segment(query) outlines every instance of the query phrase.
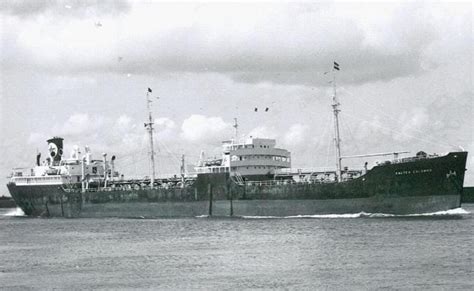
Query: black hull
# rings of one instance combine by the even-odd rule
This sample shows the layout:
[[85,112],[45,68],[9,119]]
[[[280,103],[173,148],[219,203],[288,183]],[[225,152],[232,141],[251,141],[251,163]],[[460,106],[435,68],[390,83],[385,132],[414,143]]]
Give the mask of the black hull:
[[87,217],[191,217],[204,215],[225,216],[286,216],[355,213],[359,212],[401,214],[424,213],[442,211],[460,207],[467,153],[457,152],[441,157],[375,167],[362,177],[341,183],[274,184],[256,183],[241,186],[233,183],[226,174],[200,175],[194,186],[184,188],[143,190],[119,190],[92,192],[65,191],[60,186],[44,185],[17,186],[13,182],[7,185],[16,203],[27,215],[36,216]]

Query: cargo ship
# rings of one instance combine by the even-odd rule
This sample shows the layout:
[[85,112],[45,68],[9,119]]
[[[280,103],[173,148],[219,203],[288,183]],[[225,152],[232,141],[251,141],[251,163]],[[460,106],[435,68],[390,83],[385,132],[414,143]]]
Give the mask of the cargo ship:
[[[334,90],[332,106],[334,117],[334,136],[336,168],[332,169],[291,169],[291,153],[285,149],[277,148],[275,139],[255,138],[251,137],[243,141],[236,139],[222,142],[222,158],[209,160],[201,158],[193,174],[186,173],[182,164],[180,174],[170,177],[156,177],[155,173],[153,137],[154,125],[150,105],[150,87],[146,94],[148,109],[148,119],[145,126],[149,134],[151,170],[150,176],[142,179],[127,179],[115,169],[115,155],[108,160],[105,153],[101,159],[93,159],[90,149],[86,147],[83,152],[75,146],[70,158],[63,158],[63,138],[57,137],[47,140],[49,155],[46,160],[41,161],[41,155],[37,156],[35,167],[28,169],[13,169],[7,188],[17,205],[29,216],[76,217],[137,217],[141,218],[164,217],[229,216],[306,216],[322,214],[373,213],[402,214],[428,213],[447,210],[460,207],[467,156],[465,151],[450,152],[444,155],[430,155],[421,151],[410,157],[399,157],[408,152],[400,152],[346,156],[341,156],[338,117],[340,110],[336,92],[335,72],[333,68],[333,82]],[[342,166],[342,161],[348,157],[394,156],[392,160],[385,160],[369,169],[366,164],[363,169],[351,169]]]

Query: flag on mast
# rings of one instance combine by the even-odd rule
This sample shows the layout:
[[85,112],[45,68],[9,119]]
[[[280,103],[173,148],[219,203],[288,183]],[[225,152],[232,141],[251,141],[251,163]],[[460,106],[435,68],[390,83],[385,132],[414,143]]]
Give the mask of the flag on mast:
[[338,63],[334,61],[334,69],[339,71],[340,70],[339,65]]

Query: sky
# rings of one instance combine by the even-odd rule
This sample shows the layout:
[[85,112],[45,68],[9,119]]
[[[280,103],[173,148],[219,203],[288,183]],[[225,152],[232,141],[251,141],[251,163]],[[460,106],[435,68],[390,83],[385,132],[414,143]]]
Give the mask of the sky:
[[[117,157],[117,168],[127,176],[143,176],[149,173],[147,134],[143,125],[147,118],[146,103],[147,88],[151,88],[152,108],[154,119],[158,174],[179,173],[181,155],[185,154],[187,164],[196,163],[202,149],[208,157],[220,156],[221,141],[234,137],[234,117],[238,120],[238,136],[276,138],[278,146],[292,151],[292,167],[335,167],[331,102],[332,94],[331,71],[334,60],[340,64],[340,71],[336,72],[337,94],[341,104],[342,155],[402,151],[436,153],[440,154],[463,149],[474,153],[473,72],[473,5],[469,2],[410,1],[396,2],[316,2],[208,3],[204,2],[170,3],[151,1],[55,1],[51,0],[19,1],[7,0],[0,3],[0,181],[5,184],[12,167],[33,167],[37,151],[47,156],[47,139],[53,136],[64,137],[66,158],[74,145],[90,147],[97,158],[104,152]],[[468,162],[465,185],[474,185],[474,154],[470,154]],[[346,160],[345,166],[361,168],[366,160]],[[0,187],[0,195],[6,194],[6,187]]]

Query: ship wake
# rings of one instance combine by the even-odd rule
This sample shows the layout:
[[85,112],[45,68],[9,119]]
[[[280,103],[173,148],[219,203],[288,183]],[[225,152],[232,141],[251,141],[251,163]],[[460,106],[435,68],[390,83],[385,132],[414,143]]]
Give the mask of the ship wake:
[[8,216],[12,217],[17,216],[25,216],[24,212],[21,210],[22,209],[18,207],[16,208],[11,211],[4,214],[2,215],[4,216]]
[[324,218],[328,219],[341,218],[345,219],[352,218],[386,218],[393,217],[397,218],[424,217],[457,217],[467,215],[471,213],[462,208],[450,209],[452,210],[434,212],[428,213],[407,214],[401,215],[396,214],[380,213],[371,213],[361,212],[357,213],[337,214],[327,214],[307,215],[285,216],[242,216],[242,218],[249,219],[279,219],[312,218]]

